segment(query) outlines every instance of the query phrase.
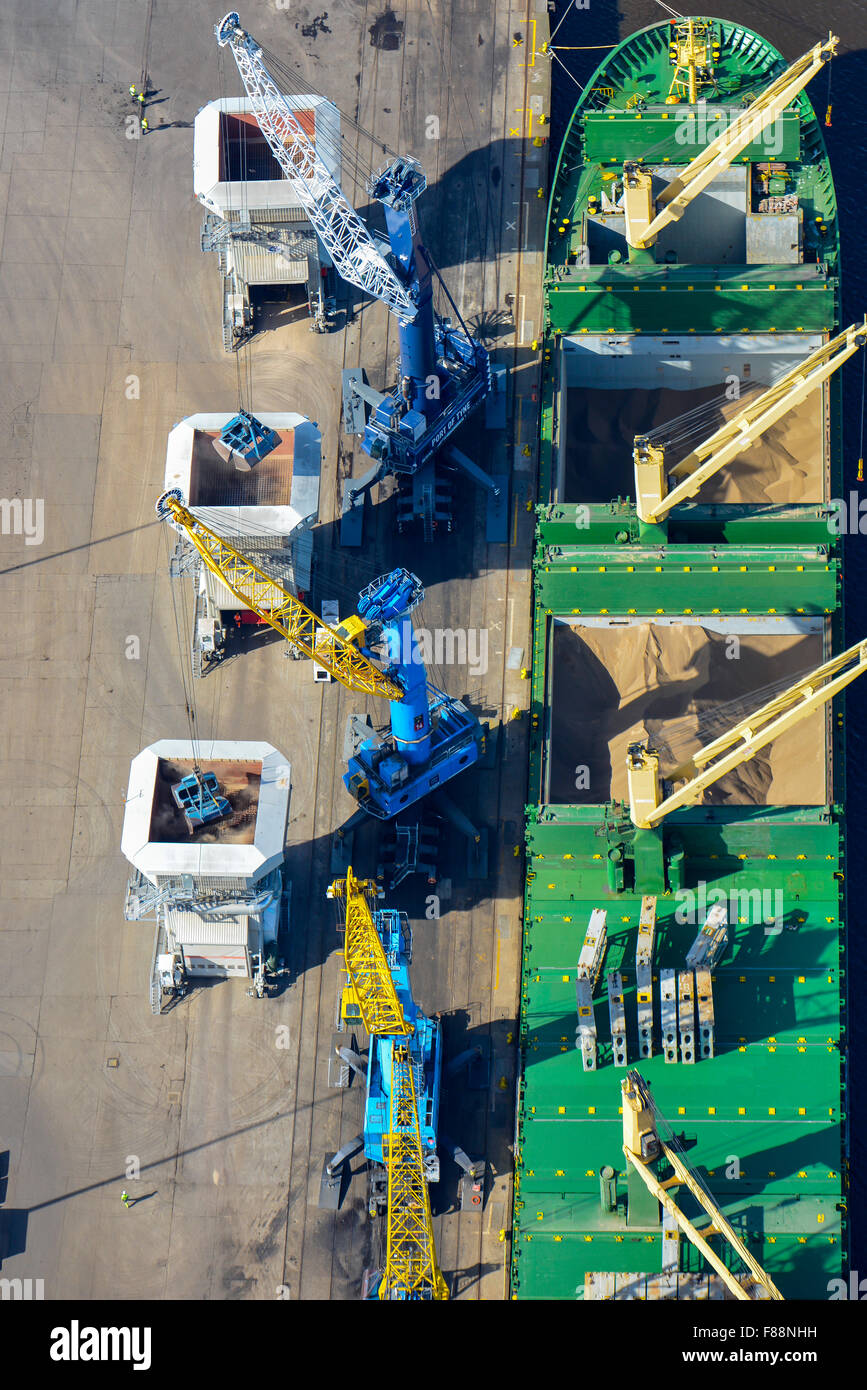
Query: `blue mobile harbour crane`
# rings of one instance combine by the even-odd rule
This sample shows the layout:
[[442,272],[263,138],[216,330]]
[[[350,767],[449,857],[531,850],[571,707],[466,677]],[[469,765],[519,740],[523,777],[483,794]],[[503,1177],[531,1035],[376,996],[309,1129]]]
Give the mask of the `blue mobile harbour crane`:
[[[179,489],[170,489],[158,498],[156,513],[186,536],[204,563],[238,600],[349,689],[378,695],[389,700],[390,720],[388,730],[376,731],[367,717],[349,716],[344,753],[348,765],[343,781],[360,808],[339,834],[335,852],[339,858],[349,852],[353,827],[369,814],[384,822],[429,796],[435,797],[437,808],[468,840],[468,871],[471,877],[486,878],[488,870],[487,832],[477,829],[442,790],[446,782],[481,759],[486,752],[486,729],[462,702],[429,685],[409,615],[426,594],[420,580],[406,569],[396,569],[378,578],[361,593],[357,612],[332,629],[276,580],[213,531],[184,505]],[[388,665],[370,647],[383,641]]]
[[[364,477],[344,483],[340,543],[358,547],[362,542],[364,496],[383,478],[395,475],[399,484],[398,527],[420,521],[426,541],[439,529],[451,530],[451,492],[448,476],[437,470],[438,454],[448,470],[461,469],[487,491],[486,539],[490,542],[506,542],[508,519],[508,475],[490,475],[447,441],[492,391],[493,377],[488,352],[469,332],[422,239],[415,204],[426,187],[426,176],[416,160],[398,156],[369,179],[366,192],[383,206],[389,242],[370,230],[350,204],[266,67],[261,46],[240,26],[239,13],[230,11],[214,28],[219,45],[230,47],[261,132],[299,200],[328,257],[344,280],[384,303],[399,321],[400,377],[397,386],[385,393],[370,388],[363,367],[343,370],[343,415],[345,432],[359,437],[361,450],[374,462]],[[433,277],[439,281],[461,328],[434,313]]]
[[[390,661],[385,673],[403,689],[403,699],[390,701],[390,732],[377,734],[368,721],[351,715],[347,731],[345,785],[364,810],[382,820],[388,819],[444,784],[459,771],[478,761],[485,751],[485,734],[481,725],[462,702],[447,695],[428,682],[409,613],[424,599],[425,591],[418,578],[405,569],[396,569],[374,581],[359,594],[358,613],[367,630],[367,640],[383,642]],[[366,647],[361,648],[365,655],[373,655]]]

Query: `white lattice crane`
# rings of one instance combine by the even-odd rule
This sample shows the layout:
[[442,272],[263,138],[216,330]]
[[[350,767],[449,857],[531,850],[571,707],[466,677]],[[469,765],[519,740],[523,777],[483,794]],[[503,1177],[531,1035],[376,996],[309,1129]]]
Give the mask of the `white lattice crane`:
[[451,518],[447,481],[435,479],[433,471],[437,453],[448,446],[449,459],[495,497],[496,534],[490,534],[494,521],[489,516],[489,540],[505,540],[506,513],[500,500],[502,485],[447,441],[492,389],[489,354],[469,333],[446,287],[442,287],[460,323],[460,332],[433,312],[433,275],[442,281],[422,240],[415,204],[426,187],[426,176],[416,160],[398,155],[368,179],[366,192],[384,207],[389,242],[374,236],[344,194],[266,66],[261,46],[241,27],[238,12],[230,12],[214,27],[218,43],[232,52],[262,134],[342,278],[386,306],[397,317],[400,352],[400,378],[396,388],[383,394],[369,386],[363,369],[347,368],[343,374],[344,429],[360,437],[362,450],[375,462],[364,478],[345,484],[341,538],[346,544],[360,544],[361,508],[365,494],[385,475],[411,475],[427,468],[429,476],[410,491],[398,521],[422,520],[427,540],[440,525],[450,530]]

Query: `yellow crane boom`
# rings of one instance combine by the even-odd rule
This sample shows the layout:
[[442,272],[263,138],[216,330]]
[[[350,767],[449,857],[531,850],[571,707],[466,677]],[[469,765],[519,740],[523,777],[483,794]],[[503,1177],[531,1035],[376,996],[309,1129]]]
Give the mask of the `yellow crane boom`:
[[365,624],[357,615],[344,621],[339,630],[330,628],[297,598],[209,528],[186,507],[173,491],[160,496],[155,510],[162,519],[171,519],[182,529],[210,571],[226,585],[239,601],[321,666],[348,689],[380,696],[391,701],[404,699],[404,690],[359,651],[356,640],[364,634]]
[[785,731],[796,726],[867,670],[867,640],[863,640],[817,668],[734,726],[726,733],[705,746],[666,776],[671,783],[685,780],[685,785],[663,799],[659,755],[647,745],[633,744],[627,752],[628,794],[632,821],[639,828],[655,828],[672,810],[696,802],[705,789],[750,758]]
[[[861,324],[854,324],[814,351],[804,361],[781,376],[776,382],[743,406],[741,410],[668,471],[666,464],[665,445],[654,445],[646,435],[635,436],[633,452],[637,509],[640,520],[650,523],[660,523],[674,506],[696,494],[703,484],[754,443],[772,426],[822,384],[867,341],[867,319]],[[668,492],[668,481],[672,477],[684,480]]]
[[385,951],[370,911],[369,900],[377,895],[375,882],[357,879],[349,866],[346,879],[334,880],[326,896],[346,902],[346,929],[344,949],[346,968],[359,1005],[363,1024],[369,1035],[405,1037],[412,1033],[414,1027],[405,1020]]
[[828,40],[815,45],[774,81],[669,183],[654,204],[651,176],[633,164],[624,165],[624,205],[627,242],[634,248],[643,249],[652,247],[662,229],[680,218],[694,198],[779,116],[835,52],[840,39],[830,34]]
[[[660,1138],[654,1117],[655,1108],[648,1085],[636,1070],[631,1070],[621,1083],[623,1122],[623,1153],[650,1191],[656,1196],[691,1241],[702,1253],[737,1300],[752,1301],[751,1293],[723,1262],[705,1239],[704,1232],[722,1234],[747,1267],[755,1283],[763,1289],[772,1300],[783,1301],[783,1296],[740,1238],[701,1184],[695,1178],[679,1154]],[[710,1224],[700,1231],[685,1215],[667,1189],[681,1184],[686,1186],[710,1217]],[[662,1184],[648,1164],[663,1153],[674,1170],[676,1177]]]
[[388,1170],[387,1250],[385,1268],[379,1291],[381,1300],[448,1300],[448,1290],[437,1262],[429,1194],[425,1175],[412,1064],[408,1045],[396,1039],[392,1048],[390,1133],[383,1136],[383,1151]]

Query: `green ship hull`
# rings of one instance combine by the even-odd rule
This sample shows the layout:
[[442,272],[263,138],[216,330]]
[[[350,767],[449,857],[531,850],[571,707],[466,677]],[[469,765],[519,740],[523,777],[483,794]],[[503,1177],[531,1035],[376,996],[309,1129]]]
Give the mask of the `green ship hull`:
[[[754,467],[739,459],[723,480],[673,510],[663,526],[647,526],[636,516],[631,438],[664,420],[704,418],[726,383],[765,385],[839,331],[839,250],[834,190],[819,123],[804,92],[650,250],[630,252],[616,195],[625,160],[636,160],[663,183],[788,65],[774,48],[743,26],[707,18],[720,55],[697,103],[667,101],[674,77],[667,22],[634,34],[607,54],[576,106],[559,155],[549,208],[539,508],[535,546],[530,791],[525,830],[526,869],[511,1281],[513,1299],[726,1297],[696,1246],[664,1231],[659,1205],[630,1171],[624,1156],[620,1084],[627,1071],[614,1060],[615,1013],[605,981],[612,970],[622,975],[628,1065],[637,1067],[719,1208],[787,1299],[825,1298],[846,1264],[847,1133],[842,700],[780,740],[780,757],[725,780],[698,805],[673,812],[656,831],[634,828],[625,798],[624,752],[636,728],[682,741],[725,725],[842,648],[841,548],[832,500],[842,496],[839,371],[771,441]],[[662,1048],[661,971],[683,972],[686,954],[714,902],[728,910],[728,945],[712,972],[712,1055],[686,1056],[680,1037],[667,1061]],[[595,1067],[585,1071],[577,1032],[576,967],[591,913],[607,913],[607,949],[592,1008],[598,1048]],[[637,1026],[636,948],[642,898],[656,898],[652,1056],[644,1054]],[[714,1237],[713,1246],[736,1275],[743,1269],[729,1246]],[[689,1218],[704,1217],[682,1188],[677,1199]]]

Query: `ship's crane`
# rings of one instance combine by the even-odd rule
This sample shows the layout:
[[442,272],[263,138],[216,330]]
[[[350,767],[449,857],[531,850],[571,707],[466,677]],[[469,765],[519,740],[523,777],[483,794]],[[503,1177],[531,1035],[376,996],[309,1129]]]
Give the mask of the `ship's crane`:
[[[861,324],[854,324],[814,351],[801,363],[790,369],[768,388],[749,401],[730,419],[669,469],[666,456],[668,445],[660,439],[661,431],[654,436],[635,436],[633,452],[637,511],[641,522],[660,523],[676,505],[697,493],[702,485],[753,444],[772,426],[822,384],[867,341],[867,319]],[[673,479],[678,481],[669,492],[669,481]]]
[[[654,1103],[650,1088],[637,1070],[631,1070],[621,1084],[623,1123],[623,1150],[628,1162],[648,1188],[675,1220],[688,1238],[701,1252],[735,1298],[743,1302],[764,1297],[783,1302],[783,1296],[723,1215],[711,1196],[674,1146],[661,1138],[658,1128],[660,1124],[670,1130]],[[685,1186],[709,1215],[711,1222],[700,1230],[688,1219],[670,1193],[672,1186]],[[720,1233],[747,1267],[749,1274],[740,1281],[720,1258],[707,1241],[706,1234]],[[676,1175],[664,1182],[660,1181],[651,1165],[664,1155]]]
[[663,229],[681,217],[691,202],[753,141],[786,109],[811,79],[835,53],[840,39],[830,34],[828,40],[815,45],[776,79],[672,180],[654,201],[651,175],[633,162],[624,163],[624,204],[626,239],[632,248],[646,249],[652,246]]
[[826,662],[736,724],[727,732],[700,749],[689,759],[665,775],[669,783],[684,782],[683,786],[665,796],[658,753],[647,743],[633,743],[626,754],[630,816],[635,826],[644,829],[656,827],[671,811],[696,802],[708,787],[749,759],[782,733],[797,726],[867,670],[867,643],[866,639]]
[[[344,424],[348,433],[360,435],[362,450],[375,462],[364,478],[345,484],[344,517],[357,516],[345,529],[347,543],[359,544],[363,497],[384,476],[414,475],[426,468],[426,486],[414,486],[411,517],[424,520],[428,537],[439,522],[452,520],[434,480],[434,459],[453,433],[492,389],[491,369],[487,352],[469,333],[444,285],[444,290],[461,324],[461,332],[433,312],[433,274],[441,281],[421,237],[414,204],[427,185],[423,169],[413,158],[397,157],[370,178],[366,191],[384,207],[389,243],[371,233],[328,170],[265,65],[261,46],[241,27],[238,12],[231,12],[214,28],[219,45],[231,49],[261,131],[341,277],[380,302],[398,319],[400,350],[400,382],[391,392],[381,393],[368,386],[363,369],[344,371]],[[502,488],[495,480],[452,446],[448,458],[499,500]]]
[[[309,608],[202,522],[185,506],[179,489],[163,492],[156,505],[157,516],[170,522],[189,540],[209,570],[248,608],[349,689],[382,697],[390,701],[390,729],[382,734],[356,716],[350,718],[348,769],[343,783],[365,811],[379,819],[388,820],[478,761],[485,751],[484,729],[464,704],[429,684],[409,615],[425,596],[421,582],[406,570],[395,570],[377,579],[359,594],[358,612],[334,629],[323,623]],[[389,662],[385,670],[374,662],[367,643],[383,642]],[[459,827],[472,838],[479,835],[468,821]],[[453,818],[461,819],[457,808],[452,808]]]
[[[345,877],[331,884],[327,895],[346,904],[345,962],[351,991],[370,1039],[363,1135],[344,1146],[324,1167],[319,1204],[333,1209],[339,1204],[343,1163],[362,1147],[371,1165],[371,1212],[385,1207],[387,1227],[386,1256],[383,1270],[366,1285],[369,1295],[385,1300],[445,1300],[449,1294],[437,1262],[428,1183],[439,1179],[436,1144],[441,1068],[441,1043],[439,1023],[424,1016],[411,997],[407,953],[400,914],[389,910],[372,914],[369,905],[380,894],[375,883],[356,878],[350,866]],[[344,1048],[344,1056],[359,1069],[360,1060]],[[420,1120],[420,1101],[425,1112]]]

